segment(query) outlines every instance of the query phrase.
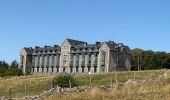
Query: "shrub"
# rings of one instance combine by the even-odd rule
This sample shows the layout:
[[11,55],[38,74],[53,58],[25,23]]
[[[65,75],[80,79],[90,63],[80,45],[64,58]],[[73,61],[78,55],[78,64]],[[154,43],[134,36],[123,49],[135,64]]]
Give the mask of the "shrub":
[[71,83],[71,87],[73,87],[78,86],[78,82],[72,75],[64,74],[65,75],[60,75],[55,78],[54,80],[55,84],[62,88],[66,88],[70,87],[70,83]]
[[19,76],[23,75],[22,69],[14,68],[10,68],[8,69],[4,68],[0,68],[0,77],[9,76]]

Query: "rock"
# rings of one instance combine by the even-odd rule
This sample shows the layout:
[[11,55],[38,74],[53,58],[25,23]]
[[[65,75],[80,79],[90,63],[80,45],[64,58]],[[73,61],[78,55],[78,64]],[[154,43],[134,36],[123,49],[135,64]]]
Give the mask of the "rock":
[[0,97],[0,100],[10,100],[10,98],[8,97],[2,96],[4,97]]
[[163,75],[166,80],[168,77],[167,73],[166,71]]
[[[67,93],[76,92],[78,93],[85,92],[87,89],[79,87],[68,88],[64,88],[56,87],[58,88],[53,88],[48,91],[45,91],[39,94],[40,95],[32,96],[26,96],[21,99],[22,100],[43,100],[43,98],[50,96],[55,95],[59,92]],[[1,100],[5,100],[7,99],[3,99]]]
[[125,86],[137,85],[138,82],[130,79],[129,80],[125,82]]

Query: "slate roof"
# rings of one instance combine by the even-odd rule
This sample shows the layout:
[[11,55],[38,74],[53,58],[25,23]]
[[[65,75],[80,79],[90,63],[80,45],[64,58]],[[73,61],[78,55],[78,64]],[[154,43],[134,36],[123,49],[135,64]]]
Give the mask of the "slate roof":
[[68,42],[72,45],[73,45],[86,44],[88,43],[84,41],[75,40],[71,39],[65,39],[69,41]]
[[110,49],[111,50],[115,50],[115,45],[109,42],[106,42],[106,43]]
[[[104,42],[96,42],[96,44],[86,44],[88,43],[84,41],[80,41],[71,39],[65,39],[69,41],[68,42],[72,45],[71,50],[75,52],[98,52],[100,48],[103,44],[104,43],[108,44],[107,45],[110,49],[110,50],[119,52],[123,52],[124,50],[128,53],[130,54],[131,52],[129,47],[125,45],[121,44],[123,43],[118,44],[112,41]],[[52,46],[48,46],[40,47],[36,46],[33,50],[33,48],[24,48],[25,50],[28,54],[35,53],[44,53],[48,52],[49,54],[49,52],[54,53],[54,52],[59,53],[61,52],[61,47],[59,45],[56,45]]]
[[55,46],[51,46],[37,47],[37,45],[33,51],[35,53],[39,53],[37,52],[44,53],[51,52],[51,53],[55,52],[58,53],[62,50],[61,49],[58,45],[53,45]]
[[26,48],[25,46],[24,50],[25,50],[27,54],[32,54],[33,50],[32,48]]

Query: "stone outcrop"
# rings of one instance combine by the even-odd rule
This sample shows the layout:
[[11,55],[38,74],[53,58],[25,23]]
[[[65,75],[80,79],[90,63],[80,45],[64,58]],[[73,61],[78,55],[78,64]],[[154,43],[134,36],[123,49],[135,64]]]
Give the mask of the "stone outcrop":
[[30,96],[26,96],[21,99],[22,100],[43,100],[43,98],[50,96],[55,95],[60,92],[61,93],[70,93],[75,92],[80,93],[86,91],[86,90],[87,89],[78,87],[70,88],[63,88],[57,87],[59,88],[53,88],[48,91],[43,91],[45,92],[38,94],[40,95]]

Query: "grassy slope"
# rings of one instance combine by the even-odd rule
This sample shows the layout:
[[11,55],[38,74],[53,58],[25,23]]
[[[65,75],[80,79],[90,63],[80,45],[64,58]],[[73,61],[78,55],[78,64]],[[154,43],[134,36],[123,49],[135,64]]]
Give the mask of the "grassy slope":
[[44,99],[47,100],[169,100],[170,96],[170,80],[166,81],[158,82],[148,82],[144,84],[135,86],[127,87],[123,87],[116,89],[115,88],[111,89],[110,90],[106,89],[105,90],[97,88],[93,88],[92,91],[88,92],[79,93],[61,94],[61,93],[54,96],[51,96]]
[[[12,90],[12,97],[20,97],[24,96],[24,83],[26,82],[28,85],[28,94],[31,95],[36,95],[42,92],[42,91],[49,90],[51,86],[52,80],[54,77],[54,75],[49,75],[47,76],[31,76],[21,77],[1,78],[0,81],[0,96],[8,96],[9,94],[9,88],[13,89]],[[85,86],[85,87],[89,86],[89,81],[90,77],[94,79],[93,84],[93,86],[97,87],[98,86],[105,85],[110,85],[110,80],[111,78],[114,84],[115,80],[115,73],[111,73],[109,74],[102,74],[88,75],[86,74],[76,75],[75,78],[78,79],[81,86]],[[160,71],[150,71],[132,72],[118,72],[117,75],[118,82],[124,82],[128,80],[129,79],[144,79],[158,77],[158,76],[163,74],[165,72],[162,70],[158,70]],[[169,71],[167,72],[170,73]]]
[[21,97],[25,95],[24,88],[25,87],[24,83],[27,83],[28,85],[28,94],[31,95],[35,95],[43,91],[51,89],[50,88],[50,84],[53,77],[49,76],[41,77],[43,76],[28,76],[26,77],[20,77],[4,78],[0,79],[0,96],[8,96],[9,94],[9,88],[11,88],[11,92],[13,93],[11,93],[13,97]]

